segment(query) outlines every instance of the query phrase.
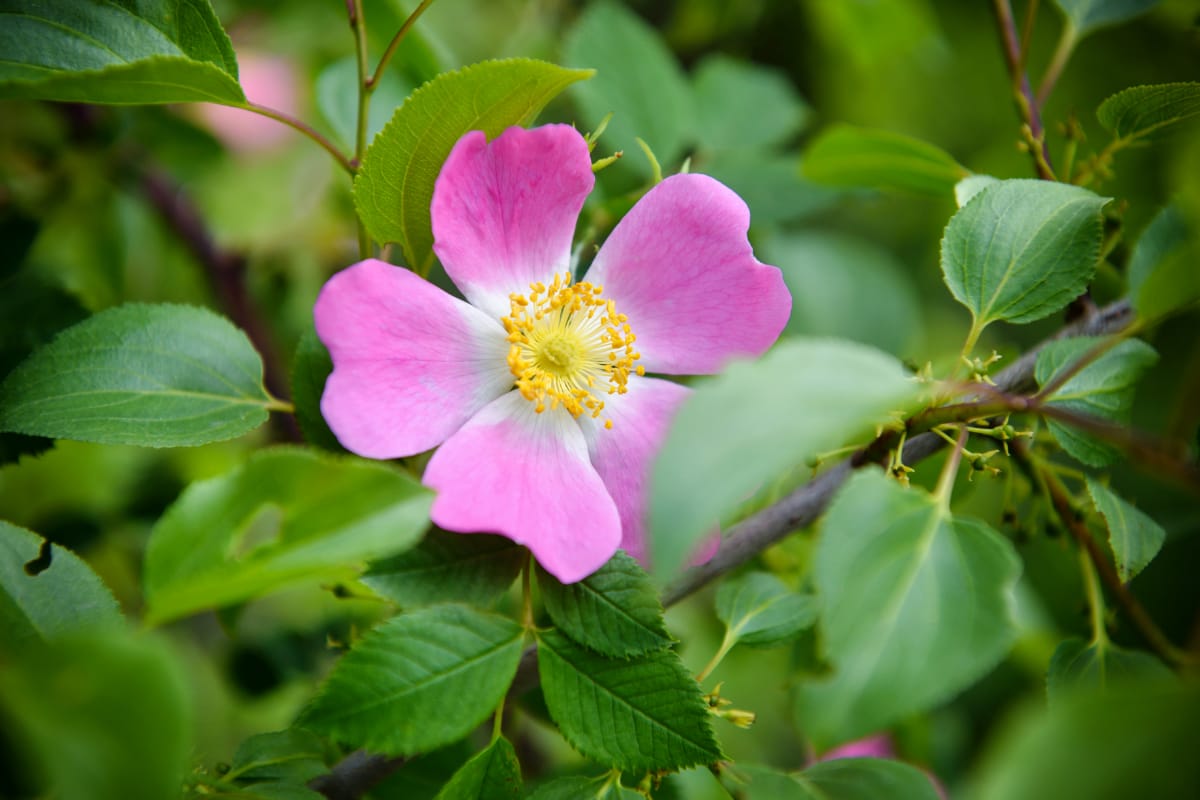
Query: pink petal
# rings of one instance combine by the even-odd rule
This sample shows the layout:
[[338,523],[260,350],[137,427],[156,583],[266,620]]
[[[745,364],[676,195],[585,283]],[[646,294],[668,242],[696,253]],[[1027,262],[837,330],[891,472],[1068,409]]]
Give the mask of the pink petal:
[[496,532],[528,547],[542,567],[567,584],[587,577],[610,559],[620,545],[620,519],[612,498],[589,460],[586,442],[577,421],[561,408],[535,414],[534,405],[514,390],[491,403],[444,443],[431,459],[424,476],[425,483],[438,491],[431,513],[434,522],[445,529],[461,532]]
[[653,459],[662,444],[674,414],[690,391],[685,387],[669,381],[650,378],[630,378],[627,394],[606,398],[605,414],[613,420],[613,427],[607,430],[598,422],[585,417],[581,424],[587,439],[592,462],[614,500],[620,514],[622,533],[620,547],[643,563],[647,564],[648,550],[645,527],[649,475]]
[[435,186],[431,211],[436,253],[454,283],[473,304],[498,317],[508,314],[510,292],[527,293],[532,282],[547,281],[569,269],[571,244],[579,213],[595,182],[585,138],[568,125],[549,125],[527,130],[513,126],[489,144],[481,130],[468,133],[458,141],[443,166]]
[[585,279],[604,288],[604,296],[614,300],[619,312],[628,316],[646,370],[672,374],[714,373],[733,357],[760,355],[776,341],[790,314],[792,300],[779,269],[756,261],[748,240],[749,210],[734,192],[710,177],[687,173],[665,179],[644,196],[618,224],[597,255]]
[[434,447],[463,425],[473,414],[512,386],[513,378],[505,362],[508,345],[501,324],[404,269],[374,259],[357,263],[332,277],[324,286],[313,309],[317,333],[330,352],[335,367],[327,381],[321,403],[322,414],[341,443],[351,451],[369,458],[391,458],[411,455]]

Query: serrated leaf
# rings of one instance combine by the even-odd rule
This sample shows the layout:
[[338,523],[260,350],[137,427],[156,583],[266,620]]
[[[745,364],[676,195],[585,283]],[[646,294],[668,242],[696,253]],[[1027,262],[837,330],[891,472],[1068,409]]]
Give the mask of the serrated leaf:
[[1146,514],[1121,498],[1090,475],[1086,477],[1087,487],[1097,510],[1105,518],[1109,531],[1109,539],[1121,581],[1127,582],[1137,575],[1157,554],[1166,537],[1165,530]]
[[732,771],[749,780],[739,786],[739,796],[747,800],[880,800],[937,800],[939,796],[929,776],[912,766],[895,760],[876,758],[846,758],[820,762],[798,773],[786,773],[758,765],[737,764]]
[[699,139],[706,148],[716,151],[762,149],[783,143],[801,129],[810,114],[810,109],[797,93],[786,74],[769,68],[717,54],[705,58],[696,67],[693,82]]
[[1128,88],[1106,99],[1097,109],[1097,116],[1103,128],[1123,139],[1134,139],[1143,137],[1163,127],[1200,115],[1200,82],[1190,82],[1140,86]]
[[224,779],[248,783],[262,781],[272,781],[297,784],[305,784],[310,780],[329,771],[324,762],[324,746],[320,739],[310,732],[294,728],[261,734],[246,739],[238,747]]
[[391,755],[415,755],[461,739],[494,711],[512,682],[522,651],[523,628],[508,618],[459,605],[433,606],[394,617],[370,632],[339,661],[318,695],[302,714],[297,724],[349,745]]
[[764,483],[821,452],[871,438],[877,425],[917,402],[924,391],[897,360],[871,348],[840,341],[796,338],[782,342],[759,361],[733,364],[720,376],[693,384],[695,390],[678,411],[652,471],[650,506],[652,563],[658,575],[668,577],[677,570],[709,531]]
[[1120,23],[1138,16],[1157,4],[1160,0],[1054,0],[1064,13],[1074,32],[1075,39],[1080,39],[1099,28]]
[[314,446],[330,452],[339,453],[347,452],[330,429],[321,412],[320,405],[326,381],[333,368],[332,360],[326,348],[317,336],[313,327],[309,327],[300,337],[292,361],[290,376],[291,388],[296,420],[306,441]]
[[844,187],[864,187],[901,190],[943,196],[951,193],[956,183],[971,174],[946,152],[930,143],[890,131],[864,128],[843,124],[836,124],[825,129],[807,148],[803,164],[804,175],[815,182]]
[[225,319],[203,308],[178,305],[129,304],[107,309],[67,329],[19,365],[0,386],[0,430],[109,444],[129,444],[157,447],[197,445],[234,438],[263,424],[272,401],[263,387],[262,360],[244,334]]
[[521,781],[520,768],[514,749],[508,741],[502,737],[496,739],[486,748],[468,761],[438,793],[435,800],[516,800],[521,795]]
[[[903,717],[930,709],[969,686],[1004,657],[1016,636],[1011,607],[1020,561],[1009,542],[980,521],[953,517],[936,499],[918,488],[907,489],[874,469],[852,476],[835,498],[823,521],[814,561],[813,576],[822,605],[821,628],[825,659],[834,667],[831,676],[801,685],[798,696],[797,718],[819,751],[881,729]],[[930,680],[930,669],[936,669],[936,680]]]
[[51,544],[31,531],[0,521],[0,650],[15,653],[36,642],[50,641],[72,633],[120,627],[123,620],[119,607],[109,590],[86,564],[69,550]]
[[434,529],[417,547],[394,557],[374,562],[361,581],[378,593],[405,608],[445,602],[462,602],[482,606],[495,602],[511,585],[528,559],[527,551],[507,538],[484,534],[459,534]]
[[673,641],[663,622],[663,609],[654,585],[635,559],[619,550],[602,568],[579,582],[565,585],[539,567],[538,582],[546,609],[559,630],[579,643],[604,655],[619,658],[641,655],[668,647]]
[[1196,741],[1200,741],[1200,688],[1192,681],[1138,681],[1104,691],[1078,692],[1046,707],[1040,704],[1009,720],[982,756],[970,800],[1011,800],[1015,798],[1053,798],[1057,800],[1125,800],[1129,798],[1193,798],[1200,783],[1200,761],[1195,758]]
[[681,155],[692,127],[693,107],[691,89],[679,64],[658,33],[632,11],[622,5],[604,0],[589,5],[567,36],[564,45],[564,60],[571,65],[597,70],[594,78],[573,88],[571,95],[581,109],[582,120],[589,129],[595,130],[603,118],[613,114],[599,147],[605,152],[622,151],[627,155],[616,169],[632,169],[644,176],[650,175],[650,165],[640,154],[636,138],[640,138],[648,144],[661,164],[669,166]]
[[1152,322],[1200,301],[1200,270],[1196,261],[1197,242],[1183,215],[1176,206],[1167,206],[1157,214],[1139,237],[1130,259],[1128,271],[1129,296],[1135,310],[1142,319]]
[[207,0],[141,0],[135,4],[108,2],[40,2],[36,0],[0,0],[0,96],[94,103],[134,104],[203,101],[236,104],[246,101],[237,80],[237,65],[232,46]]
[[1088,643],[1079,638],[1071,638],[1060,643],[1054,652],[1047,674],[1047,693],[1051,703],[1057,702],[1067,693],[1090,689],[1106,689],[1115,685],[1141,679],[1168,678],[1172,673],[1162,662],[1149,653],[1122,648],[1106,641]]
[[727,637],[741,644],[756,646],[772,646],[783,643],[813,625],[817,618],[818,606],[814,597],[794,592],[776,576],[762,572],[751,572],[723,582],[715,596],[717,616],[727,626]]
[[588,70],[571,70],[529,58],[485,62],[437,76],[409,96],[368,148],[354,182],[354,198],[359,214],[371,237],[378,242],[399,242],[408,265],[421,274],[427,272],[433,259],[430,209],[435,181],[447,156],[460,137],[471,130],[481,130],[492,139],[508,127],[529,124],[546,104],[570,84],[590,76]]
[[983,188],[949,220],[941,245],[941,267],[945,281],[955,298],[972,312],[976,333],[995,320],[1024,323],[1040,319],[1062,308],[1086,289],[1099,257],[1102,232],[1101,210],[1108,200],[1075,186],[1045,180],[1004,180]]
[[162,642],[114,630],[67,635],[42,647],[6,650],[0,665],[0,713],[5,721],[5,738],[20,756],[6,764],[6,780],[27,771],[41,775],[46,786],[38,795],[63,800],[156,800],[178,797],[192,748],[187,684],[178,661]]
[[[1049,398],[1049,404],[1098,417],[1117,424],[1127,424],[1130,418],[1135,386],[1142,373],[1158,361],[1157,353],[1148,345],[1140,340],[1130,339],[1117,344],[1071,378]],[[1119,457],[1119,451],[1110,444],[1056,420],[1047,420],[1048,428],[1065,451],[1084,464],[1096,467],[1105,466]],[[1093,348],[1099,340],[1091,337],[1078,337],[1051,342],[1038,353],[1034,374],[1040,386],[1046,386],[1060,371],[1070,367]]]
[[201,610],[240,602],[299,581],[353,579],[368,560],[394,554],[414,545],[427,525],[432,494],[413,479],[386,464],[317,454],[297,448],[276,448],[258,452],[243,465],[222,476],[192,484],[155,525],[147,546],[145,581],[148,620],[157,623]]
[[559,632],[552,630],[539,634],[538,663],[546,705],[568,742],[585,756],[622,771],[679,770],[695,765],[715,763],[723,756],[711,730],[710,715],[698,685],[672,650],[663,650],[629,660],[610,659],[584,648]]

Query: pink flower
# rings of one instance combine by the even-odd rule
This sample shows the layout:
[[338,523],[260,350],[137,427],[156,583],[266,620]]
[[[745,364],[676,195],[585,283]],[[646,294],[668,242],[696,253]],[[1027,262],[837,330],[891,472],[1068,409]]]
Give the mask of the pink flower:
[[423,481],[437,491],[431,519],[447,531],[499,533],[528,547],[542,566],[563,582],[579,581],[603,565],[620,547],[644,559],[644,508],[650,462],[688,389],[644,373],[691,374],[716,372],[732,357],[761,354],[776,340],[790,313],[791,299],[778,269],[756,261],[746,237],[749,211],[733,191],[705,175],[668,177],[645,195],[613,230],[581,282],[571,283],[571,244],[578,215],[594,183],[587,143],[571,126],[551,125],[533,129],[511,128],[489,144],[478,130],[459,139],[437,179],[431,211],[436,254],[467,302],[457,299],[412,273],[377,260],[361,261],[331,278],[315,303],[315,325],[335,364],[322,397],[322,413],[343,445],[361,456],[384,459],[412,455],[441,445],[428,464]]

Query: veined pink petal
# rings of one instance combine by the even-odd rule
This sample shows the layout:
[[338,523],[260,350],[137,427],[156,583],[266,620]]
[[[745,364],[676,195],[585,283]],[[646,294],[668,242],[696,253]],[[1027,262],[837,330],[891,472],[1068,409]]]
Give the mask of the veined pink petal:
[[578,215],[595,182],[585,138],[568,125],[548,125],[528,130],[512,126],[489,144],[480,130],[463,135],[450,153],[436,182],[431,211],[435,251],[452,280],[470,302],[498,318],[509,313],[509,293],[527,293],[533,281],[549,282],[555,274],[569,270],[571,244]]
[[687,388],[673,382],[650,378],[634,378],[629,381],[627,394],[606,398],[605,413],[613,422],[613,428],[607,429],[591,418],[581,418],[581,425],[587,440],[592,463],[614,500],[620,514],[622,535],[620,547],[643,563],[647,563],[648,551],[645,529],[649,474],[653,459],[665,438],[672,417],[689,392]]
[[695,173],[669,177],[648,192],[618,224],[597,255],[585,279],[604,288],[604,296],[615,301],[618,311],[628,316],[646,370],[672,374],[700,374],[718,372],[732,357],[761,355],[778,338],[791,311],[791,298],[778,268],[758,262],[748,241],[749,211],[737,194],[712,178]]
[[341,443],[351,451],[368,458],[392,458],[420,453],[444,441],[476,412],[511,387],[513,378],[505,362],[508,345],[501,323],[404,269],[374,259],[358,263],[333,276],[322,289],[313,311],[317,333],[330,352],[335,367],[327,381],[321,403],[322,414]]
[[576,420],[560,407],[536,414],[533,404],[514,391],[490,403],[438,449],[427,466],[423,481],[438,492],[430,514],[435,524],[452,531],[498,533],[528,547],[540,565],[564,583],[579,581],[601,567],[617,550],[621,536],[618,510],[590,461],[584,436]]

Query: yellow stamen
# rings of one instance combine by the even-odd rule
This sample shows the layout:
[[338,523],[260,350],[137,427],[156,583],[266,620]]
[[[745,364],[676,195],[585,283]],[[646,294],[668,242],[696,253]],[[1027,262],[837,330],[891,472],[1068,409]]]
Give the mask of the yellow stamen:
[[[510,294],[510,315],[501,319],[510,343],[507,360],[517,390],[534,404],[537,414],[561,406],[576,418],[585,413],[598,419],[606,406],[597,394],[626,394],[629,375],[645,375],[644,366],[634,364],[641,356],[634,348],[635,337],[625,315],[618,313],[614,301],[602,298],[602,287],[585,282],[571,284],[569,272],[556,276],[549,286],[539,282],[532,284],[528,295]],[[612,428],[612,419],[605,419],[604,428]]]

